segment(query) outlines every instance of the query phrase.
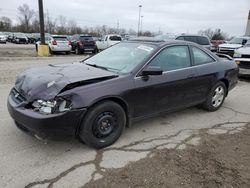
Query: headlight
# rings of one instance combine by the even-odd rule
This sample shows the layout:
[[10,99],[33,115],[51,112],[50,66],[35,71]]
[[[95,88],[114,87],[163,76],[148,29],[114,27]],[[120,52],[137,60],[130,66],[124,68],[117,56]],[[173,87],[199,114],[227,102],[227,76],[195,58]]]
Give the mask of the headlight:
[[67,111],[71,109],[71,103],[69,101],[59,98],[61,99],[59,99],[52,101],[37,100],[32,103],[32,105],[35,111],[39,111],[41,113],[46,114],[50,114],[63,112]]
[[242,55],[239,53],[235,51],[233,57],[236,58],[240,58]]

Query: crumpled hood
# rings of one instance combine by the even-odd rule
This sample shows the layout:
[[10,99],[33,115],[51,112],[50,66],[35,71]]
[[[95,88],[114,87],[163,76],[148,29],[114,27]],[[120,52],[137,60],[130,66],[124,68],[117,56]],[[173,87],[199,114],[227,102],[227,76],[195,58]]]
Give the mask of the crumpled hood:
[[224,44],[220,44],[219,47],[222,48],[235,48],[236,49],[241,47],[244,45],[238,44],[234,44],[226,43]]
[[70,64],[50,65],[43,67],[31,68],[17,76],[17,78],[15,86],[18,91],[30,102],[36,99],[40,99],[47,100],[52,99],[63,89],[68,85],[74,83],[96,79],[100,81],[102,77],[104,80],[108,78],[113,78],[118,76],[117,74],[104,70],[88,66],[83,63],[72,63]]
[[238,52],[239,54],[250,55],[250,47],[243,47],[238,49],[234,52]]

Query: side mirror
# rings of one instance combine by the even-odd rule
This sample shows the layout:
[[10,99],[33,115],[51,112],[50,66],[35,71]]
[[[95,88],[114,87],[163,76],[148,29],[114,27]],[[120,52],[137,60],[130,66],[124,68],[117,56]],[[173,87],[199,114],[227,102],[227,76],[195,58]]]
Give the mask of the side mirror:
[[163,73],[162,69],[159,67],[154,67],[150,66],[148,67],[142,71],[141,75],[143,76],[158,75],[162,75]]

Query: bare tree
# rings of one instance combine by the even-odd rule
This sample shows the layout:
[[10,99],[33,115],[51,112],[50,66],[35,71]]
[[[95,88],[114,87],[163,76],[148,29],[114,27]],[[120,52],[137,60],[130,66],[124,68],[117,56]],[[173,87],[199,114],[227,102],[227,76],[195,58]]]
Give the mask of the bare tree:
[[60,34],[66,34],[67,32],[66,26],[67,22],[66,18],[65,17],[61,15],[61,17],[60,15],[58,19],[59,23],[59,26],[57,28],[57,33]]
[[210,28],[207,29],[198,31],[198,34],[201,35],[206,36],[210,39],[212,39],[213,35],[214,35],[214,31]]
[[78,26],[76,21],[72,19],[70,20],[69,20],[67,25],[68,29],[68,33],[71,34],[76,34],[77,32],[77,34],[81,33],[81,28],[79,27]]
[[5,31],[10,31],[12,26],[12,22],[10,18],[6,17],[1,17],[0,20],[0,30]]
[[51,17],[50,18],[48,11],[46,15],[45,13],[45,32],[52,33],[56,33],[57,23],[57,19],[52,20]]
[[18,6],[18,14],[19,14],[18,18],[20,22],[20,29],[25,32],[27,32],[31,29],[29,28],[30,26],[31,20],[32,20],[35,14],[34,10],[29,8],[30,7],[26,4],[25,4]]

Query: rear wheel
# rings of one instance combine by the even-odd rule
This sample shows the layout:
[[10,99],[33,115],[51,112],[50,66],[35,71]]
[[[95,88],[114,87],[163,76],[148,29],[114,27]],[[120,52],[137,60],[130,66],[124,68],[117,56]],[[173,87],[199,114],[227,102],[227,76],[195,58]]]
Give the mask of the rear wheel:
[[126,123],[126,116],[124,111],[122,107],[118,104],[114,102],[110,101],[105,101],[103,102],[98,104],[91,108],[84,119],[84,120],[80,128],[79,135],[80,140],[88,145],[89,145],[95,148],[101,148],[106,147],[114,143],[120,136],[121,135]]
[[49,51],[52,56],[53,52],[51,49],[51,48],[49,48]]
[[204,108],[209,111],[215,111],[219,109],[223,103],[225,99],[227,91],[227,89],[224,83],[220,81],[221,82],[217,82],[213,88],[210,91],[207,97],[206,101],[203,105]]
[[76,47],[75,52],[76,55],[79,55],[80,54],[79,47]]

